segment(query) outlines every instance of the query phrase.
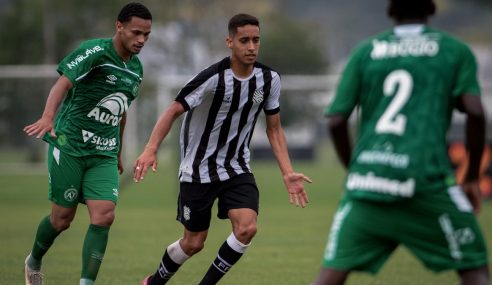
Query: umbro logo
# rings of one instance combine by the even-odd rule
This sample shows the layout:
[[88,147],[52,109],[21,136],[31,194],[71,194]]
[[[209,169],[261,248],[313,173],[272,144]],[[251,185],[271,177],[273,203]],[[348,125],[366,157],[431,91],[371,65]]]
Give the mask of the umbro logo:
[[112,75],[108,75],[107,78],[106,82],[114,85],[116,80],[119,79],[116,76],[111,74]]
[[255,103],[259,103],[263,102],[264,98],[264,91],[259,89],[258,89],[254,92],[252,100]]
[[84,130],[82,130],[83,141],[86,142],[94,136],[94,133]]
[[227,103],[231,103],[232,101],[232,95],[230,94],[226,94],[225,96],[224,94],[223,101],[223,102]]

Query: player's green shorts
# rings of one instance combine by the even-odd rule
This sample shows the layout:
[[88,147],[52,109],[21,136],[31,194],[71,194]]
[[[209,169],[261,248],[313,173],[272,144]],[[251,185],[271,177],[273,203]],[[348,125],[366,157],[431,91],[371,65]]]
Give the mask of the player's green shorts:
[[349,271],[355,270],[376,273],[399,244],[404,245],[428,268],[436,272],[451,269],[455,270],[476,268],[487,264],[487,251],[482,234],[470,204],[460,187],[456,186],[436,193],[427,193],[413,198],[390,203],[350,199],[345,196],[342,200],[333,220],[329,238],[324,255],[323,267]]
[[71,156],[60,151],[55,147],[50,145],[48,151],[49,191],[48,195],[50,200],[56,204],[65,207],[75,207],[79,203],[83,203],[87,200],[108,200],[113,201],[116,205],[118,198],[118,193],[119,185],[117,161],[115,158],[101,156],[77,157]]

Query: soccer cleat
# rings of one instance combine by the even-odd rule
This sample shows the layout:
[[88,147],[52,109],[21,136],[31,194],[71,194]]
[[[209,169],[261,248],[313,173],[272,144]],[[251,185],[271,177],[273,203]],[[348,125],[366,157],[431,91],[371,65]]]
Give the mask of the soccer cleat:
[[151,276],[149,275],[150,276],[146,276],[143,281],[142,281],[140,285],[148,285],[148,282]]
[[24,270],[25,274],[25,284],[28,285],[43,285],[43,275],[40,270],[34,270],[29,267],[27,263],[28,260],[30,256],[30,253],[26,258],[25,262],[25,266]]

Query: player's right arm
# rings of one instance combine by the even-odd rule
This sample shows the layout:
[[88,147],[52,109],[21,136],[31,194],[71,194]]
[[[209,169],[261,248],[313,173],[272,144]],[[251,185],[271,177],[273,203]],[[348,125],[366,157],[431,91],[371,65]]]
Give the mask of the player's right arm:
[[334,114],[329,116],[329,121],[327,126],[334,145],[335,150],[339,159],[345,168],[348,168],[349,163],[351,158],[352,148],[351,139],[349,134],[348,123],[348,119],[344,115],[338,114]]
[[485,142],[485,113],[479,96],[469,95],[464,95],[459,98],[459,106],[462,111],[467,114],[465,137],[466,140],[465,145],[466,145],[469,159],[468,167],[463,184],[463,189],[477,213],[480,211],[480,202],[481,194],[479,186],[479,180],[481,160]]
[[27,126],[23,129],[26,134],[30,136],[35,135],[37,139],[43,137],[48,131],[52,137],[56,137],[54,126],[54,120],[57,110],[64,98],[67,93],[73,86],[72,82],[65,76],[62,74],[52,87],[45,105],[44,111],[41,118],[33,124]]
[[481,93],[478,80],[478,67],[476,59],[471,50],[468,46],[462,45],[458,56],[459,60],[452,94],[456,97],[457,109],[466,114],[465,133],[465,144],[467,149],[468,159],[468,168],[462,186],[476,213],[480,212],[480,203],[481,193],[479,187],[480,166],[485,142],[486,133],[485,128],[485,114],[481,100]]
[[162,114],[154,127],[148,142],[144,150],[134,164],[134,181],[138,182],[143,179],[147,171],[148,167],[152,166],[154,173],[157,169],[157,152],[160,145],[169,132],[175,120],[185,112],[196,107],[201,104],[204,97],[208,94],[214,94],[212,91],[217,84],[218,77],[217,72],[218,65],[214,64],[201,72],[188,82],[180,91],[174,101]]
[[365,54],[363,45],[362,45],[353,51],[347,64],[345,67],[338,85],[335,97],[332,103],[325,111],[325,115],[328,119],[327,128],[333,142],[335,150],[339,159],[345,168],[348,168],[350,162],[352,151],[352,145],[349,130],[349,118],[353,110],[358,104],[361,86],[360,63],[362,55]]
[[137,182],[141,181],[144,177],[147,171],[148,167],[152,166],[154,173],[157,169],[157,152],[160,145],[169,132],[175,120],[186,111],[185,110],[182,104],[176,101],[174,101],[162,114],[155,125],[144,150],[140,156],[139,156],[134,165],[134,181]]

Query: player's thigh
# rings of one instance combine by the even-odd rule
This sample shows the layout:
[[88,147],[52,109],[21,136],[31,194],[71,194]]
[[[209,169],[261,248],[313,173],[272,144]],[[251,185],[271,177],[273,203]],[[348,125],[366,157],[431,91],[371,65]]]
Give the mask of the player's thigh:
[[115,204],[117,203],[119,194],[119,177],[116,158],[100,156],[87,158],[87,167],[84,174],[83,181],[83,200],[102,200],[111,201]]
[[182,223],[186,230],[193,232],[201,232],[209,229],[211,217],[211,210],[218,193],[219,185],[218,183],[194,183],[182,182],[180,185],[180,192],[178,198],[177,215],[176,219]]
[[389,203],[378,203],[355,200],[350,200],[343,198],[333,218],[328,240],[325,250],[324,255],[323,267],[341,271],[350,271],[355,270],[375,273],[379,270],[397,246],[399,242],[391,237],[395,229],[397,222],[395,218],[391,213],[395,208]]
[[48,195],[50,200],[55,204],[67,208],[72,208],[76,207],[82,195],[82,182],[84,170],[84,161],[80,158],[71,156],[62,152],[57,148],[51,145],[48,147],[48,161],[49,183],[49,188]]
[[218,217],[222,219],[230,218],[229,215],[229,211],[235,209],[249,209],[253,211],[249,212],[251,215],[243,218],[250,217],[250,221],[255,221],[259,211],[259,192],[254,177],[251,173],[247,173],[236,176],[225,182],[220,189],[218,205],[219,210],[218,213]]
[[438,192],[416,197],[402,217],[406,226],[401,234],[401,240],[427,267],[435,271],[450,269],[464,269],[477,268],[487,264],[487,250],[481,230],[471,205],[461,189],[457,186]]

